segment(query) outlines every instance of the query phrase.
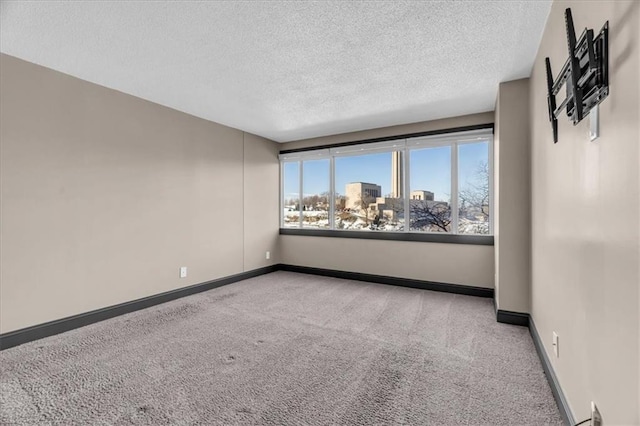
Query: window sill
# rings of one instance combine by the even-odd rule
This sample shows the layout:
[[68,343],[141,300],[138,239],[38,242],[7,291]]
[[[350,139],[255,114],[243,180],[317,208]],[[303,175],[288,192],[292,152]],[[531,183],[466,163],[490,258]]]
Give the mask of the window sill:
[[413,233],[381,231],[351,231],[316,229],[308,229],[280,228],[280,235],[292,235],[321,237],[344,238],[402,241],[459,244],[482,245],[494,246],[494,236],[490,235],[463,235],[428,233]]

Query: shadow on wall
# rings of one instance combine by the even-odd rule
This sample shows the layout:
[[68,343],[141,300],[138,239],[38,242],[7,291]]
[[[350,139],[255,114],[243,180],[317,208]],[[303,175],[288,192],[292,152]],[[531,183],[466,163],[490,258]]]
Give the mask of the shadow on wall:
[[[633,23],[637,21],[636,15],[640,9],[640,1],[633,1],[629,2],[614,2],[615,16],[621,17],[617,22],[615,27],[610,28],[610,45],[615,44],[625,45],[616,56],[615,58],[610,58],[610,72],[614,72],[624,64],[638,46],[638,40],[640,36],[639,32],[640,28],[634,28]],[[616,109],[616,96],[611,96],[611,107],[614,112]],[[625,37],[622,41],[617,40],[620,37]],[[619,13],[617,13],[619,9],[624,9]],[[619,89],[625,90],[624,87]]]

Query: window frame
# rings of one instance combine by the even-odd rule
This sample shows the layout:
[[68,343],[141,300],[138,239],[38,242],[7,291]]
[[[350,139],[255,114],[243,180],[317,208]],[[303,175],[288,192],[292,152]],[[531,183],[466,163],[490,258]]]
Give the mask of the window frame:
[[[482,125],[403,135],[317,147],[281,151],[279,155],[280,167],[280,235],[294,235],[412,241],[422,241],[471,244],[494,245],[494,141],[493,124]],[[403,163],[403,179],[405,222],[403,231],[376,231],[335,229],[335,198],[336,194],[335,181],[335,159],[337,158],[395,151],[401,152]],[[451,146],[451,232],[415,231],[410,230],[410,183],[411,151],[440,146]],[[488,142],[489,196],[489,234],[459,234],[459,177],[458,162],[459,149],[461,145],[484,142]],[[303,227],[302,205],[304,161],[329,159],[329,228],[316,228]],[[299,184],[299,227],[284,227],[284,163],[298,162]]]

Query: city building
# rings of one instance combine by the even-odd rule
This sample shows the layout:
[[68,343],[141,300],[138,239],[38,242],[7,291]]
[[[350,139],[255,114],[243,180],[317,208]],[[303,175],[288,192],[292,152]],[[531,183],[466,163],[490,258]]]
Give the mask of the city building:
[[410,192],[410,199],[413,200],[424,200],[433,201],[434,199],[434,193],[430,191],[420,190],[415,190]]
[[381,186],[373,183],[359,182],[353,182],[345,185],[345,194],[346,198],[345,207],[347,209],[360,209],[362,205],[362,200],[372,200],[381,197],[381,193],[382,189]]

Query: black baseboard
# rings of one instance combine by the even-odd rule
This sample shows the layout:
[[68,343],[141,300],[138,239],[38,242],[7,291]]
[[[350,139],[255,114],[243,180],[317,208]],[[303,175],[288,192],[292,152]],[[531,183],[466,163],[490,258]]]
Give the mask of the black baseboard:
[[325,276],[346,279],[362,281],[421,289],[482,297],[490,298],[494,297],[494,290],[489,288],[485,288],[462,285],[410,279],[369,274],[334,270],[291,265],[281,264],[280,269],[286,271],[302,273]]
[[290,265],[278,264],[274,265],[170,291],[127,302],[64,318],[6,333],[0,335],[0,351],[36,340],[58,334],[101,321],[180,298],[279,270],[297,272],[401,286],[484,297],[494,297],[493,289],[488,289],[469,286],[415,280],[375,275],[296,266]]
[[524,313],[514,312],[497,309],[496,313],[498,322],[515,325],[528,327],[531,336],[551,390],[564,423],[568,426],[576,423],[575,419],[570,409],[548,356],[547,355],[532,318],[530,314]]
[[497,309],[496,313],[497,321],[501,323],[523,326],[528,327],[530,318],[529,314],[516,312],[508,311]]
[[529,330],[537,352],[552,392],[564,422],[567,425],[575,425],[576,421],[569,407],[568,403],[553,369],[552,365],[547,355],[532,318],[529,318]]
[[219,287],[246,279],[273,272],[279,269],[279,264],[257,269],[218,279],[205,282],[127,302],[56,320],[6,333],[0,335],[0,350],[6,349],[39,339],[58,334],[101,321],[180,298]]
[[[277,264],[198,284],[123,303],[6,333],[0,335],[0,351],[36,340],[58,334],[101,321],[180,298],[279,270],[385,284],[490,298],[494,298],[494,290],[485,288],[385,276],[281,264]],[[575,420],[544,348],[534,323],[529,314],[496,309],[498,322],[528,327],[546,376],[564,422],[568,425],[575,425]]]

